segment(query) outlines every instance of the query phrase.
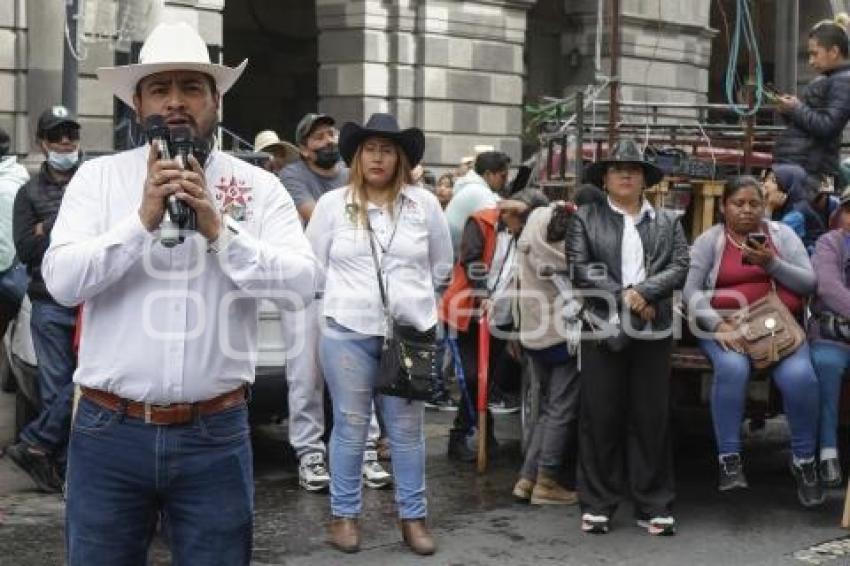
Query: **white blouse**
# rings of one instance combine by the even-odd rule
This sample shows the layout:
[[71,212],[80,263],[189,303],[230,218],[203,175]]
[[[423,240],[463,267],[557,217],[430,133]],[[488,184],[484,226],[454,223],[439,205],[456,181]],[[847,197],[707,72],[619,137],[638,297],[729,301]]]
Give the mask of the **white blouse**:
[[[391,315],[400,322],[411,325],[422,331],[429,329],[437,323],[435,289],[451,275],[453,255],[448,226],[439,202],[433,194],[419,187],[405,186],[395,204],[395,214],[391,215],[386,208],[370,204],[367,213],[376,237],[376,250],[382,267]],[[341,325],[363,335],[382,336],[385,332],[385,323],[377,276],[371,252],[368,229],[360,223],[350,186],[327,192],[319,199],[306,232],[318,261],[325,268],[323,314]]]

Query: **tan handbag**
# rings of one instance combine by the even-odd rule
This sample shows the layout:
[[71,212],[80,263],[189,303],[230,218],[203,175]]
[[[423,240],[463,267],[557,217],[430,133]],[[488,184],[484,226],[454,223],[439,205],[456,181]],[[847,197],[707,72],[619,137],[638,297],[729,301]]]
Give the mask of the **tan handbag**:
[[776,291],[775,283],[771,281],[773,287],[770,293],[752,304],[741,309],[729,317],[729,321],[741,330],[744,340],[746,351],[755,370],[769,368],[794,352],[803,344],[806,338],[804,331],[793,315],[781,300]]

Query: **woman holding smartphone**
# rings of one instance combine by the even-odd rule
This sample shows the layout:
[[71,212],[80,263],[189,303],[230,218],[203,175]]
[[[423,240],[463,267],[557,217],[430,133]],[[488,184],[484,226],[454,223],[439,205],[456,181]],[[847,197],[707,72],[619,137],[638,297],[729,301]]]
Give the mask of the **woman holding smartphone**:
[[[814,272],[803,244],[791,228],[784,224],[764,219],[765,200],[759,183],[754,177],[744,176],[728,181],[722,197],[723,222],[706,231],[695,241],[691,251],[691,264],[684,290],[684,298],[692,318],[698,325],[699,346],[712,362],[714,377],[711,398],[711,407],[719,458],[719,490],[725,491],[748,486],[742,467],[740,429],[744,414],[748,381],[751,374],[751,363],[745,349],[740,329],[728,320],[728,315],[759,300],[775,289],[778,296],[794,315],[802,315],[805,297],[814,293],[816,284]],[[823,496],[814,459],[818,426],[818,385],[812,365],[808,345],[804,344],[772,368],[772,376],[781,393],[791,432],[792,459],[790,466],[798,485],[798,498],[805,507],[822,503]]]

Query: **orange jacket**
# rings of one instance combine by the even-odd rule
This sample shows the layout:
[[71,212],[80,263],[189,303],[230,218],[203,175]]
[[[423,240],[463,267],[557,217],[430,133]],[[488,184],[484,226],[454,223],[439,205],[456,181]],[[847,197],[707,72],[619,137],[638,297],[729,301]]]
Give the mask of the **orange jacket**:
[[[464,267],[458,260],[454,266],[451,281],[441,299],[438,309],[440,320],[451,328],[464,332],[468,330],[477,303],[482,298],[471,285]],[[470,218],[477,223],[483,235],[484,249],[481,260],[489,271],[492,262],[497,240],[496,236],[499,219],[499,210],[494,208],[480,211],[473,214]]]

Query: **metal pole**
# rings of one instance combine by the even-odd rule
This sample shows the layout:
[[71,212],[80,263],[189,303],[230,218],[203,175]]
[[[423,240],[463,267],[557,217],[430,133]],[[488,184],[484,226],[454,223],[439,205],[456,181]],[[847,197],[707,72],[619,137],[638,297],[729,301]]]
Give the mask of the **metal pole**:
[[785,0],[776,3],[776,17],[775,21],[776,29],[775,48],[776,58],[775,87],[779,92],[795,94],[797,83],[799,27],[799,0]]
[[610,0],[610,37],[609,41],[610,61],[610,74],[611,80],[610,84],[609,129],[608,143],[609,150],[609,154],[614,144],[617,140],[617,135],[616,128],[620,118],[619,106],[618,101],[619,97],[620,47],[620,0]]
[[62,103],[71,113],[76,115],[78,110],[78,62],[77,57],[79,44],[78,37],[77,16],[79,12],[79,0],[66,0],[66,13],[63,43],[62,102]]
[[575,168],[575,188],[577,189],[583,181],[583,157],[584,127],[584,93],[581,91],[577,91],[575,102],[576,116],[576,148],[574,168]]

